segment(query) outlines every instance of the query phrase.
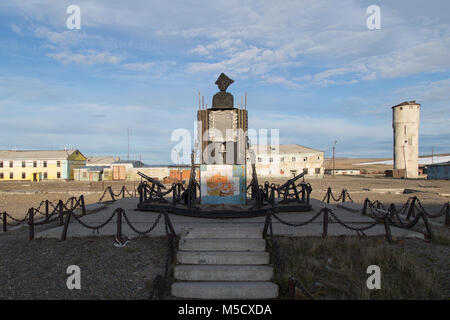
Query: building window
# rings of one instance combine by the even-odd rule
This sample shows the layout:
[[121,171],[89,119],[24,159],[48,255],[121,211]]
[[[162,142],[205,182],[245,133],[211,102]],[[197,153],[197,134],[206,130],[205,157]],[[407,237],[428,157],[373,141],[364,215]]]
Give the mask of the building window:
[[262,158],[258,158],[258,162],[262,162]]
[[86,178],[87,176],[87,172],[83,172],[83,178]]
[[320,156],[319,155],[317,159],[320,160]]
[[45,173],[44,171],[43,175],[43,179],[47,179],[48,176],[46,171]]
[[26,162],[24,161],[22,161],[22,167],[26,167]]
[[61,167],[61,161],[57,161],[57,167]]
[[272,163],[273,162],[273,158],[269,158],[269,162]]
[[47,161],[43,161],[43,167],[47,167]]
[[296,160],[296,158],[294,157],[292,157],[292,162],[295,162]]
[[57,178],[60,179],[61,177],[61,172],[57,172]]
[[13,172],[10,172],[9,177],[11,179],[15,178],[14,177],[14,176]]
[[4,179],[4,173],[2,172],[0,172],[0,179]]
[[308,168],[304,168],[303,171],[305,174],[308,174]]
[[24,172],[22,172],[22,179],[25,179],[26,177],[26,173]]
[[281,157],[280,160],[280,162],[284,162],[284,157]]
[[3,168],[3,161],[0,161],[0,168]]
[[9,161],[9,167],[11,167],[12,169],[13,165],[13,161]]
[[306,157],[302,160],[307,161],[308,158]]
[[33,167],[37,167],[37,161],[33,161]]
[[319,168],[315,168],[315,172],[316,174],[320,174],[321,169]]

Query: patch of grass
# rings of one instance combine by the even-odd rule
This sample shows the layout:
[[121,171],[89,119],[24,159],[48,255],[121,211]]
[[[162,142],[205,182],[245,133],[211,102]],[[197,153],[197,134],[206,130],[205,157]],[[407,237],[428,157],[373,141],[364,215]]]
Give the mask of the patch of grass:
[[448,228],[446,227],[433,227],[433,233],[434,237],[432,242],[434,243],[432,244],[437,244],[446,246],[450,246],[450,233]]
[[[394,244],[388,244],[383,240],[374,238],[336,237],[323,239],[319,238],[297,238],[277,237],[283,269],[282,279],[277,279],[280,286],[280,298],[287,298],[286,290],[290,274],[296,278],[315,299],[436,299],[441,297],[440,289],[433,272],[419,265],[413,256],[404,252],[401,247]],[[366,285],[367,278],[371,275],[366,273],[369,265],[378,265],[381,270],[381,290],[369,290]]]

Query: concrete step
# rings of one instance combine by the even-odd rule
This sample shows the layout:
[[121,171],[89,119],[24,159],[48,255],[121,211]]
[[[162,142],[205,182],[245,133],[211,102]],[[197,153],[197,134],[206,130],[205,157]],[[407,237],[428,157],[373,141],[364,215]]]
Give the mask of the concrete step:
[[258,226],[244,226],[237,224],[232,225],[216,226],[208,226],[196,227],[189,230],[183,237],[187,239],[198,238],[223,238],[221,239],[230,238],[262,238],[262,227]]
[[180,298],[201,299],[269,299],[278,297],[278,285],[271,282],[176,282],[171,285],[172,296]]
[[179,242],[179,250],[194,251],[265,251],[266,244],[264,239],[223,239],[219,238],[207,239],[188,239],[182,238]]
[[177,260],[179,264],[214,264],[245,265],[263,265],[269,263],[269,253],[262,251],[255,251],[251,252],[245,251],[178,251],[177,256]]
[[269,265],[176,265],[174,271],[174,276],[176,280],[195,281],[268,281],[272,279],[273,275],[273,267]]

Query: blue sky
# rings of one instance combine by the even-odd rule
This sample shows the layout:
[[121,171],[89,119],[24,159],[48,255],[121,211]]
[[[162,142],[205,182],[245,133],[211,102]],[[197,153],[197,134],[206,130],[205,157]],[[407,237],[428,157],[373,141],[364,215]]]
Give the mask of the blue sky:
[[[280,143],[295,143],[322,150],[330,157],[333,141],[337,140],[337,157],[392,157],[391,107],[406,100],[421,102],[420,154],[439,153],[450,152],[450,26],[448,18],[450,2],[446,1],[296,1],[164,1],[1,0],[0,8],[0,149],[60,149],[66,146],[78,148],[87,155],[113,155],[127,158],[127,126],[131,133],[131,158],[141,158],[148,164],[170,163],[171,148],[177,143],[170,140],[171,132],[178,127],[192,130],[200,91],[209,105],[217,87],[213,84],[220,73],[224,72],[236,81],[228,89],[238,102],[244,93],[248,92],[249,126],[253,128],[280,129]],[[381,30],[368,30],[366,7],[374,4],[381,8]],[[81,30],[68,30],[66,8],[74,4],[81,8]]]

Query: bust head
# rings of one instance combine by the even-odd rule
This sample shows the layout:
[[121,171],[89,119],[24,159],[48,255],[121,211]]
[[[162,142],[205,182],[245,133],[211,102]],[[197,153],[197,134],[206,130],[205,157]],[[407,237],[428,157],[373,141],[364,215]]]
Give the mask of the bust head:
[[219,90],[223,92],[227,89],[229,85],[230,85],[235,81],[231,79],[223,73],[222,72],[216,81],[215,84],[218,85]]

